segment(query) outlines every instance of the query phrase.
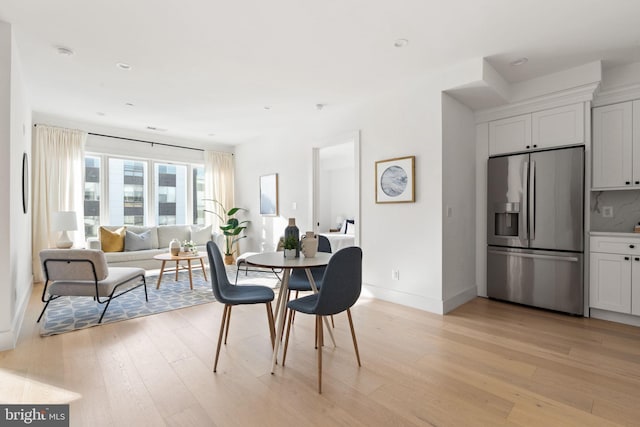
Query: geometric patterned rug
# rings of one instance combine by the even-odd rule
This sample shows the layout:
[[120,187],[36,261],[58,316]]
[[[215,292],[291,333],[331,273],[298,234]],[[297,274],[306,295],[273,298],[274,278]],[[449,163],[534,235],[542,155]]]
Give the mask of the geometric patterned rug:
[[[212,291],[210,282],[204,279],[202,270],[193,270],[193,290],[190,289],[188,271],[181,271],[176,282],[174,273],[166,273],[163,277],[160,289],[156,289],[157,274],[150,274],[146,275],[148,302],[144,300],[144,289],[140,287],[112,300],[105,314],[101,324],[106,324],[183,308],[208,303],[215,301]],[[90,297],[61,297],[50,302],[41,322],[41,336],[49,336],[100,325],[98,321],[105,304],[99,304]],[[260,284],[275,288],[280,284],[272,272],[249,272],[247,276],[242,271],[238,278],[238,285],[247,284]],[[231,283],[235,281],[236,269],[233,265],[227,267],[227,274]]]

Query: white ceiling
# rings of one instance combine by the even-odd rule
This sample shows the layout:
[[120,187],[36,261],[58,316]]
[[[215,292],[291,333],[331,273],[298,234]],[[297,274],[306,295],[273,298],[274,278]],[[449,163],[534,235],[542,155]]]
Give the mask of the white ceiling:
[[[235,144],[326,110],[359,102],[378,93],[419,81],[430,71],[475,58],[486,57],[498,72],[512,83],[600,59],[606,67],[640,61],[640,0],[240,0],[230,1],[208,0],[1,0],[0,19],[13,25],[33,111],[135,130],[144,130],[148,126],[169,129],[164,135]],[[71,58],[56,54],[56,46],[70,47],[75,53]],[[512,67],[508,63],[525,55],[530,61],[522,67]],[[395,39],[407,38],[410,42],[405,48],[394,48]],[[116,68],[118,61],[132,65],[130,72]],[[318,103],[327,104],[322,110],[315,109]]]

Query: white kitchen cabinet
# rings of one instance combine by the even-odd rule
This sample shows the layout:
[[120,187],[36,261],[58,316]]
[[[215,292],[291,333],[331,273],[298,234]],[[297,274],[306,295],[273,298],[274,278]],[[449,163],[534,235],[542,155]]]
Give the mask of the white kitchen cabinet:
[[592,236],[590,242],[591,246],[590,261],[590,307],[627,314],[640,315],[640,237],[633,235],[629,235],[621,237],[608,235],[602,236]]
[[582,144],[585,140],[584,133],[584,103],[570,105],[507,118],[489,122],[489,156],[517,152],[523,152],[553,147]]
[[527,150],[531,148],[531,114],[517,116],[499,120],[493,121],[489,123],[489,155],[493,155],[521,151]]
[[592,252],[590,256],[590,307],[624,313],[631,313],[631,293],[632,265],[631,256],[627,255],[600,253],[596,253]]
[[547,148],[559,146],[581,144],[585,142],[584,133],[584,105],[580,103],[532,113],[532,144],[534,148]]
[[[592,174],[592,188],[596,189],[640,187],[640,163],[636,158],[640,159],[640,147],[637,136],[635,143],[633,136],[633,102],[628,102],[593,108],[592,113],[593,117]],[[636,109],[640,111],[640,106],[636,104]]]

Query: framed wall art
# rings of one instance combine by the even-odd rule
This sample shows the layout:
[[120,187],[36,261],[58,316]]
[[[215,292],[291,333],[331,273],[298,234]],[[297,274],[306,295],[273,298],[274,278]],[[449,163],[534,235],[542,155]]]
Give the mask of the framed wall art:
[[415,202],[415,156],[409,156],[377,161],[375,164],[376,186],[375,191],[376,203],[408,203]]
[[268,175],[264,175],[260,177],[260,214],[264,216],[278,216],[278,174],[270,174]]

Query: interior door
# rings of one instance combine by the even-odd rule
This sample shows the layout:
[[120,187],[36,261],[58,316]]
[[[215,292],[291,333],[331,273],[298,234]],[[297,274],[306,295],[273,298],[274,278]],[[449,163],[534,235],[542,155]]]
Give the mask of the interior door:
[[355,131],[332,138],[320,147],[314,148],[313,191],[312,223],[316,232],[326,232],[337,227],[337,218],[354,219],[355,239],[355,244],[359,246],[360,232],[360,190],[359,179],[360,173],[359,132]]

